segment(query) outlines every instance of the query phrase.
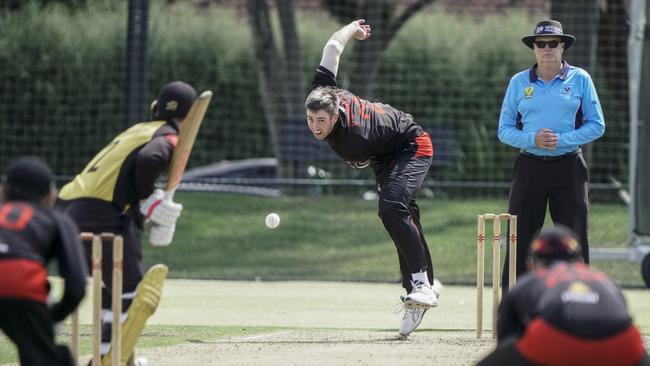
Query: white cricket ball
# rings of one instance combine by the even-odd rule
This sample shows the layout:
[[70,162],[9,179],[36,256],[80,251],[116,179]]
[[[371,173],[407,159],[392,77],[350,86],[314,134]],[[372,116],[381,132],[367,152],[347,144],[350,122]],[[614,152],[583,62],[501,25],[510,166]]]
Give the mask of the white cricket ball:
[[274,213],[271,213],[266,216],[265,220],[265,224],[268,228],[273,229],[279,226],[280,222],[280,218],[278,214]]

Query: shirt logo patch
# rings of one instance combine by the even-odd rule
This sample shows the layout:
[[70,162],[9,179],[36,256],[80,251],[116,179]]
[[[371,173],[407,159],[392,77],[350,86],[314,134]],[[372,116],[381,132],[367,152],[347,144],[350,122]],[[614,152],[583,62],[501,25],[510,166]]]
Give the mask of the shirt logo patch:
[[564,86],[562,89],[562,94],[571,94],[572,90],[572,86]]
[[588,286],[582,282],[576,281],[570,285],[568,289],[564,291],[561,295],[562,302],[567,303],[590,304],[595,304],[599,302],[599,294],[595,292]]
[[524,89],[525,94],[525,98],[528,99],[532,98],[533,91],[533,87],[531,86],[525,87],[525,91]]

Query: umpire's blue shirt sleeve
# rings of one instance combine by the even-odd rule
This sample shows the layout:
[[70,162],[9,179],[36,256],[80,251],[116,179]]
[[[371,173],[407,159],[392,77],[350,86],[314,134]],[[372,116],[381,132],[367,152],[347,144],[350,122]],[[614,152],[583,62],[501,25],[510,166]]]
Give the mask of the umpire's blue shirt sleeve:
[[[605,130],[605,124],[602,110],[596,90],[588,73],[580,68],[574,67],[565,62],[561,72],[557,77],[547,83],[538,79],[534,68],[520,72],[511,79],[502,105],[497,136],[501,142],[537,155],[561,155],[575,150],[582,145],[593,141],[602,136]],[[558,137],[558,144],[555,150],[546,150],[535,147],[535,136],[542,127],[553,130]],[[582,111],[583,123],[580,128],[574,129],[577,111]],[[517,120],[521,121],[522,130],[516,128]]]
[[516,128],[516,121],[518,113],[518,105],[520,100],[524,93],[524,89],[521,85],[520,79],[527,78],[527,71],[522,71],[514,76],[510,81],[503,101],[500,116],[498,131],[498,137],[500,141],[511,146],[522,149],[527,150],[535,147],[535,136],[536,132],[526,131],[520,130]]
[[558,134],[558,148],[569,146],[577,146],[589,143],[597,139],[603,135],[605,130],[605,125],[604,118],[600,102],[594,85],[591,78],[587,72],[579,68],[575,68],[576,83],[580,83],[582,91],[582,96],[581,103],[584,123],[580,128]]

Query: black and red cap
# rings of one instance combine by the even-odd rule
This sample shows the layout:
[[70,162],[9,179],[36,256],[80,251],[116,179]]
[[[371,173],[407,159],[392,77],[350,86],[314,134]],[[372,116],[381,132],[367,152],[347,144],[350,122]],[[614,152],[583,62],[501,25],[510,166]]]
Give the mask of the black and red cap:
[[582,258],[581,246],[578,242],[575,235],[572,230],[563,226],[559,225],[552,228],[542,230],[535,238],[531,244],[530,249],[530,257],[535,262],[549,263],[555,261],[574,261]]

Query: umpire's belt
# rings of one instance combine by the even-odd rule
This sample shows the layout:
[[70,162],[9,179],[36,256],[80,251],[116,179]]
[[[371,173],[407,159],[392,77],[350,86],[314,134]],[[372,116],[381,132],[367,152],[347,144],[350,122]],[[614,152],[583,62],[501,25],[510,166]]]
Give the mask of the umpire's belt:
[[553,156],[535,155],[523,150],[520,153],[525,156],[538,160],[543,161],[553,161],[562,159],[568,157],[577,155],[581,150],[580,149],[561,155]]

